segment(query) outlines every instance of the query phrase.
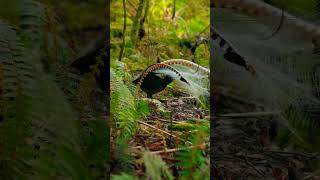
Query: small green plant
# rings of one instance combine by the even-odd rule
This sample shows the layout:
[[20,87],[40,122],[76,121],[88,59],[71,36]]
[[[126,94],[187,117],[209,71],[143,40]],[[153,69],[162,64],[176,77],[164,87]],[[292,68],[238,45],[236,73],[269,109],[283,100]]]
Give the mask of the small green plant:
[[209,179],[210,177],[210,166],[208,163],[208,158],[205,157],[203,153],[205,146],[205,141],[207,140],[208,136],[207,137],[209,131],[208,127],[204,128],[205,127],[200,127],[199,129],[198,127],[191,137],[190,140],[192,143],[193,148],[187,148],[183,146],[179,148],[184,149],[184,150],[177,152],[177,158],[178,162],[177,165],[181,170],[179,178],[180,179],[184,180],[185,179],[196,180],[200,178],[201,179]]
[[154,180],[158,180],[165,179],[172,180],[174,179],[167,165],[161,158],[159,155],[148,153],[150,152],[144,152],[143,154],[143,158],[146,169],[146,177]]

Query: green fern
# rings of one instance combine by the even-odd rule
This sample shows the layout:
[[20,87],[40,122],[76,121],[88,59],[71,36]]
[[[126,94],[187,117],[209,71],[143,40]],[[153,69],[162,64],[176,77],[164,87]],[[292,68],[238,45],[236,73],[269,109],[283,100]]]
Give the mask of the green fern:
[[114,174],[125,172],[131,174],[135,173],[134,172],[134,164],[135,158],[131,155],[128,152],[129,146],[128,139],[121,138],[117,138],[117,139],[113,141],[114,147],[111,152],[111,164],[113,165],[114,169],[115,170],[111,173]]
[[111,116],[114,121],[116,124],[117,128],[121,129],[120,132],[119,136],[122,137],[131,137],[134,132],[136,128],[136,127],[135,121],[137,116],[136,115],[135,103],[134,98],[127,86],[124,83],[121,77],[111,68],[110,71],[110,79],[111,95],[110,108]]
[[0,125],[0,135],[1,133],[0,142],[0,146],[2,146],[2,151],[0,154],[0,166],[5,168],[0,168],[0,177],[8,177],[8,179],[14,179],[13,175],[17,178],[22,178],[28,170],[28,165],[20,162],[21,158],[32,155],[32,150],[29,146],[28,142],[28,138],[30,138],[32,133],[31,128],[31,124],[30,119],[26,118],[31,106],[29,98],[19,93],[13,101],[9,101],[5,103],[7,106],[4,113],[5,114],[4,121]]
[[165,179],[172,180],[174,179],[168,167],[164,161],[163,161],[159,155],[152,154],[147,152],[144,152],[143,154],[143,158],[146,169],[146,177],[149,179],[158,180]]
[[[6,177],[10,179],[58,179],[62,178],[83,179],[91,179],[86,163],[86,158],[81,150],[77,118],[65,95],[55,83],[55,78],[51,75],[46,74],[43,70],[43,65],[41,61],[41,49],[37,42],[42,41],[43,36],[41,36],[43,16],[41,8],[44,8],[41,4],[34,1],[19,1],[21,12],[21,16],[20,27],[26,27],[23,31],[18,31],[7,23],[0,22],[0,62],[4,68],[4,101],[6,109],[4,113],[4,121],[0,124],[1,140],[1,144],[4,148],[3,151],[6,156],[1,156],[1,161],[6,168],[1,170],[1,177]],[[27,27],[31,27],[29,32]]]
[[301,107],[299,108],[292,106],[291,106],[286,110],[285,114],[285,118],[288,120],[288,124],[289,128],[282,130],[277,138],[281,146],[284,147],[290,145],[292,145],[299,149],[305,150],[313,152],[318,152],[320,149],[320,147],[318,143],[320,140],[320,133],[319,122],[315,119],[310,118],[310,114],[301,110]]
[[182,179],[192,179],[196,180],[200,178],[203,179],[209,179],[210,177],[210,170],[209,165],[206,158],[203,154],[203,150],[200,147],[205,141],[207,137],[206,137],[209,130],[208,127],[199,127],[196,132],[192,135],[191,136],[191,141],[194,147],[190,149],[188,149],[184,147],[179,147],[184,150],[177,152],[177,158],[178,162],[176,165],[181,169],[179,178]]
[[100,177],[104,177],[107,176],[107,169],[109,168],[109,164],[108,164],[110,156],[108,152],[110,152],[109,147],[109,130],[110,129],[106,128],[106,123],[104,119],[94,119],[84,123],[82,128],[80,129],[82,130],[81,134],[82,134],[84,150],[86,167],[90,167],[90,172],[92,175],[93,179],[96,179]]
[[111,95],[110,108],[111,116],[116,126],[120,133],[118,137],[125,138],[131,137],[135,132],[137,128],[136,124],[136,120],[144,117],[150,113],[148,107],[146,103],[140,100],[135,99],[135,98],[132,94],[131,88],[125,84],[123,77],[127,77],[123,69],[124,65],[116,61],[111,63],[110,74],[110,81]]

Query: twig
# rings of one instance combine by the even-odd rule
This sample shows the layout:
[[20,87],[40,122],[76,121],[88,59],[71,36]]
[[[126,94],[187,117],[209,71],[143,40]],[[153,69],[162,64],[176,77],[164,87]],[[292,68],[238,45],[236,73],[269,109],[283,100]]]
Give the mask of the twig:
[[305,180],[313,178],[315,176],[320,174],[320,169],[319,169],[314,172],[308,175],[301,180]]
[[[233,154],[228,155],[224,154],[216,156],[219,157],[217,158],[222,157],[222,161],[225,161],[226,158],[230,159],[243,161],[255,170],[258,174],[262,176],[262,177],[265,176],[265,173],[262,171],[256,168],[253,163],[248,160],[248,156],[246,155],[241,155],[245,158],[240,158],[236,156]],[[216,158],[214,158],[215,161],[220,161]],[[214,154],[216,154],[215,152]]]
[[[202,144],[195,146],[191,146],[184,148],[180,148],[166,149],[157,151],[149,152],[152,154],[169,153],[176,152],[184,150],[186,150],[194,148],[200,148],[202,149],[203,144]],[[208,144],[204,144],[205,146]]]
[[[208,145],[205,143],[195,146],[191,146],[183,148],[179,148],[167,149],[157,151],[149,152],[149,153],[153,154],[168,153],[178,152],[179,151],[186,150],[194,148],[197,148],[204,149],[202,148]],[[137,147],[132,147],[131,149],[134,153],[141,154],[142,154],[139,150],[139,149],[143,149],[143,147],[141,146],[135,146]]]
[[137,122],[142,124],[146,126],[159,131],[165,134],[178,139],[183,141],[184,142],[189,143],[187,144],[192,144],[190,141],[186,140],[185,140],[174,135],[167,132],[156,127],[146,123],[142,121],[140,121],[138,120]]
[[293,152],[279,151],[267,151],[265,152],[274,153],[288,155],[299,156],[309,158],[314,158],[318,155],[320,154],[310,155],[299,153]]
[[132,147],[132,149],[140,149],[144,147],[142,146],[135,146],[137,147]]
[[180,123],[178,121],[174,121],[166,120],[159,118],[156,119],[163,122],[165,122],[172,123],[170,122],[176,123]]
[[227,114],[215,115],[218,117],[249,117],[264,116],[273,115],[277,115],[281,113],[281,111],[270,111],[268,112],[254,112],[238,113],[233,113]]
[[184,97],[177,97],[167,98],[161,99],[161,101],[165,101],[179,99],[197,99],[195,97],[191,96],[188,96]]
[[144,125],[156,130],[168,135],[176,138],[176,136],[167,132],[156,127],[146,123],[142,121],[138,121],[140,120],[136,121]]
[[191,96],[187,97],[180,97],[177,99],[181,98],[179,99],[197,99],[195,97]]
[[258,169],[249,161],[248,160],[245,156],[245,162],[250,166],[263,177],[264,176],[265,176],[264,172],[263,172]]

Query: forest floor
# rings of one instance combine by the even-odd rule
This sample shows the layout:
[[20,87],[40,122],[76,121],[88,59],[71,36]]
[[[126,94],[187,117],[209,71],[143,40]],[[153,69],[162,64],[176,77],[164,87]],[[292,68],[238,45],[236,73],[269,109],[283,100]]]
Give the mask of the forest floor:
[[[179,170],[175,165],[178,161],[175,153],[183,149],[179,147],[194,148],[191,143],[187,140],[193,128],[193,123],[198,126],[199,121],[208,125],[209,125],[209,111],[195,106],[197,100],[185,94],[181,94],[176,97],[172,97],[164,99],[156,100],[157,98],[150,100],[149,106],[152,112],[145,120],[139,122],[139,129],[130,143],[130,146],[139,151],[142,149],[146,149],[154,154],[160,155],[162,159],[166,162],[171,169],[174,176],[178,176]],[[201,147],[196,147],[202,149],[204,157],[209,161],[209,136],[208,134],[206,140]],[[138,163],[135,165],[136,175],[141,177],[145,174],[145,168]]]
[[[194,98],[190,98],[185,94],[171,94],[172,90],[168,93],[163,91],[152,97],[155,99],[133,98],[136,103],[135,112],[130,113],[138,117],[114,117],[114,133],[111,134],[112,174],[116,175],[124,172],[149,179],[163,178],[167,175],[182,178],[190,179],[190,175],[193,177],[207,175],[203,178],[209,179],[209,146],[205,146],[209,141],[209,109],[201,108]],[[193,60],[200,65],[208,67],[210,56],[208,40],[209,36],[209,2],[201,0],[196,2],[188,1],[177,3],[173,10],[171,2],[165,1],[159,3],[155,1],[137,1],[126,5],[119,1],[111,2],[110,58],[112,62],[111,67],[120,74],[129,75],[126,77],[122,77],[125,85],[131,90],[132,81],[131,77],[143,71],[151,65],[171,59],[180,59]],[[176,69],[182,74],[189,75],[189,68]],[[120,59],[123,69],[116,67],[121,52]],[[117,141],[123,136],[129,138],[123,143]],[[171,74],[166,67],[161,74]],[[198,156],[192,159],[188,157],[194,154],[194,149]],[[117,112],[126,108],[121,103]],[[154,155],[151,160],[146,158],[150,153]],[[125,153],[119,153],[118,149],[126,151]],[[123,160],[123,156],[131,156],[127,159]],[[197,137],[201,143],[194,141]],[[117,106],[116,102],[110,106]],[[172,171],[163,170],[168,168]],[[123,96],[119,92],[119,97]],[[202,169],[206,169],[205,174]]]
[[213,117],[214,125],[211,139],[214,143],[212,146],[213,149],[211,158],[213,158],[213,177],[219,179],[257,179],[263,178],[280,180],[291,179],[320,179],[319,175],[312,175],[313,169],[317,158],[319,158],[319,154],[310,154],[300,153],[282,149],[278,147],[275,138],[277,131],[277,125],[273,115],[250,115],[249,113],[235,114],[235,112],[256,112],[260,109],[254,104],[248,103],[244,100],[221,94],[215,95],[217,109],[219,109],[219,117]]

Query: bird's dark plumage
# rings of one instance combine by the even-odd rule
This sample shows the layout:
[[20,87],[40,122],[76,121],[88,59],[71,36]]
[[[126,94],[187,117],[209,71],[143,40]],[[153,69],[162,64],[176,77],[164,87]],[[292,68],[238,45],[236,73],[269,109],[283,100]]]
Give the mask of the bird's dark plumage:
[[[161,73],[151,72],[147,74],[147,75],[143,80],[140,87],[143,91],[147,93],[147,97],[150,98],[152,98],[152,94],[153,95],[163,90],[174,80],[170,75],[163,74]],[[135,84],[138,84],[141,78],[141,76],[132,82]],[[181,77],[181,80],[186,82],[186,80],[185,79]]]

